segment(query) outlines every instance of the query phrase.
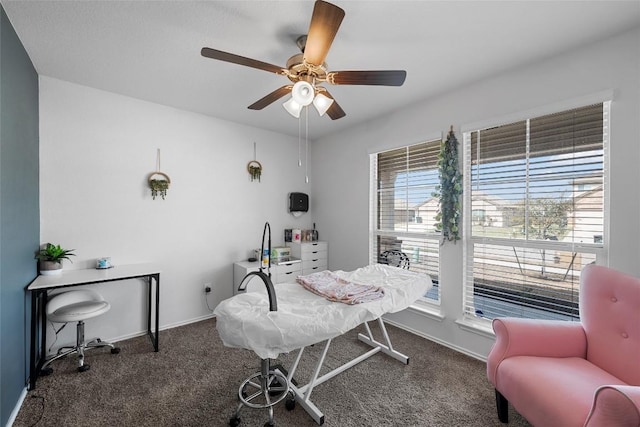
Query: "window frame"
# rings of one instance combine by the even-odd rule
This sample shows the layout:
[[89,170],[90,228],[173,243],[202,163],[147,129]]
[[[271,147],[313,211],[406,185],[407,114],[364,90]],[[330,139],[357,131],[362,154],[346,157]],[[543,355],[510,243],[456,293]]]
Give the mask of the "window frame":
[[[603,93],[560,104],[513,115],[507,118],[481,123],[467,125],[462,128],[463,138],[463,183],[464,187],[463,198],[463,266],[462,315],[459,322],[463,325],[482,330],[490,329],[490,320],[478,315],[468,302],[470,292],[473,292],[473,262],[474,246],[478,244],[490,244],[506,246],[515,246],[536,249],[545,249],[593,254],[597,264],[607,265],[609,250],[609,163],[610,131],[611,121],[610,117],[612,97],[610,92]],[[562,112],[595,104],[602,104],[603,112],[603,162],[602,166],[603,184],[603,218],[602,243],[573,243],[553,241],[540,241],[481,236],[473,236],[473,216],[471,164],[471,133],[479,130],[512,124],[524,120],[530,120],[543,116]]]
[[[403,149],[408,149],[424,144],[430,144],[437,145],[438,151],[442,140],[441,136],[427,139],[421,142],[390,148],[369,153],[370,161],[370,175],[369,179],[370,183],[369,224],[369,261],[372,265],[378,262],[378,238],[383,237],[424,240],[439,248],[437,258],[438,262],[438,277],[432,278],[436,295],[436,298],[421,297],[415,304],[438,311],[441,303],[441,289],[439,285],[439,281],[441,265],[439,247],[441,238],[441,233],[435,230],[429,232],[402,231],[383,229],[378,228],[378,219],[379,212],[378,195],[380,191],[378,177],[378,163],[379,155],[393,151]],[[411,224],[420,224],[424,223],[425,219],[422,215],[418,215],[418,212],[414,212],[414,220]],[[438,170],[437,163],[434,162],[432,170],[437,173]],[[420,221],[415,220],[420,217]]]

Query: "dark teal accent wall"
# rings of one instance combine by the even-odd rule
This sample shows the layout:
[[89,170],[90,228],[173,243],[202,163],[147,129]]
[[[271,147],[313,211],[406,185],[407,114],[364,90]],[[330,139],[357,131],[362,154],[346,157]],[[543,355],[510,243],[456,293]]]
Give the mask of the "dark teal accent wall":
[[37,275],[36,264],[33,258],[39,244],[39,125],[38,76],[32,63],[9,21],[4,9],[0,5],[0,385],[0,425],[6,425],[27,383],[29,363],[30,301],[24,289]]

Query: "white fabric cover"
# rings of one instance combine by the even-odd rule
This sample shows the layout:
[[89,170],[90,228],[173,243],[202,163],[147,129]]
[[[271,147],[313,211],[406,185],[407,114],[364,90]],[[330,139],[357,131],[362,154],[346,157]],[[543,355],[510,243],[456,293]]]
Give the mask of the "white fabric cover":
[[350,305],[330,301],[305,289],[299,283],[282,283],[275,285],[277,300],[277,311],[270,312],[266,291],[239,294],[220,303],[213,312],[217,318],[217,329],[225,346],[252,350],[262,359],[275,358],[281,353],[285,353],[341,335],[366,321],[374,320],[386,313],[391,313],[403,310],[422,296],[431,288],[432,282],[428,275],[379,264],[374,264],[351,272],[335,271],[341,278],[356,283],[383,286],[386,295],[380,300],[360,304]]

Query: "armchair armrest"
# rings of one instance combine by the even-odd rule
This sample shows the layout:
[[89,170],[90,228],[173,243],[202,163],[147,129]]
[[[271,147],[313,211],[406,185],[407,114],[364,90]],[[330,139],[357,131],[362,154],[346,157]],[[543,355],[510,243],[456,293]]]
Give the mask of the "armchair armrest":
[[640,423],[640,386],[605,385],[598,388],[595,393],[592,407],[584,427],[604,427],[608,426],[631,427],[637,427]]
[[579,357],[586,358],[587,341],[585,333],[581,324],[577,322],[515,318],[495,318],[493,322],[493,329],[496,336],[496,340],[489,354],[487,361],[487,375],[491,383],[495,385],[495,375],[497,368],[501,361],[509,357],[526,355],[527,356],[552,357]]

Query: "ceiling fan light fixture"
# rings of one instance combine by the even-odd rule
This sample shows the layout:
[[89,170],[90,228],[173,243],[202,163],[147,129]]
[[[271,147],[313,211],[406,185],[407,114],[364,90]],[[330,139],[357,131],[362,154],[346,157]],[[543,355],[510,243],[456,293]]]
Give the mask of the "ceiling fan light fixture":
[[292,91],[292,99],[298,104],[302,106],[307,106],[312,103],[315,93],[314,87],[308,82],[304,81],[299,81],[294,84]]
[[299,118],[303,107],[304,106],[295,101],[293,97],[287,101],[283,104],[283,106],[287,112],[296,118]]
[[330,107],[334,101],[333,99],[328,97],[321,93],[318,93],[313,100],[313,103],[316,109],[320,116],[324,115]]

